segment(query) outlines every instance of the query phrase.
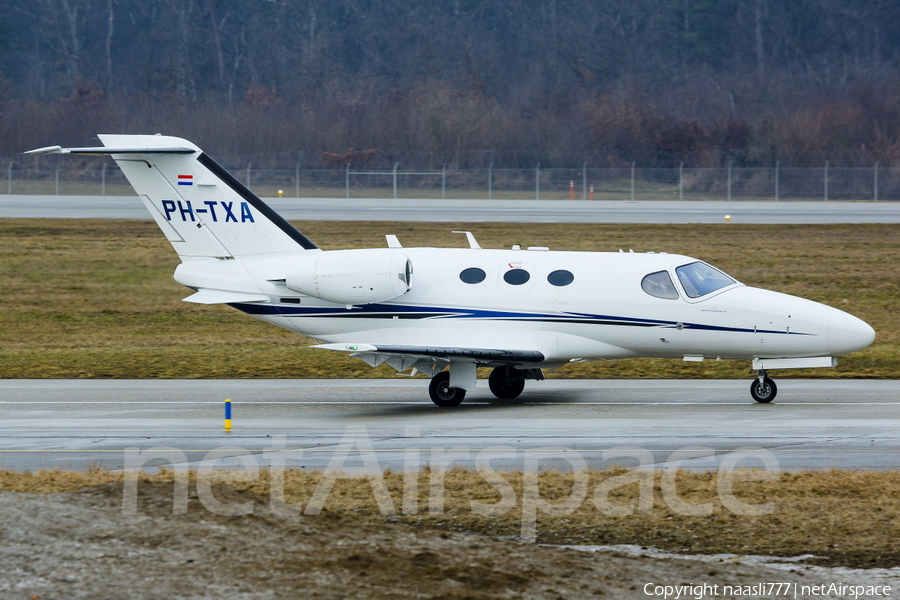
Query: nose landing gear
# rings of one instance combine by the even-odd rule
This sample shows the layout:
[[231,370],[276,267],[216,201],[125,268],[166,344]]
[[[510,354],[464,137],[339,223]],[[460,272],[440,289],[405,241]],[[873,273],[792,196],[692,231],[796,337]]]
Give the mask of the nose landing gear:
[[767,370],[759,370],[757,373],[757,379],[752,382],[750,390],[751,395],[756,402],[761,403],[770,403],[775,397],[777,393],[777,387],[774,381],[767,376]]

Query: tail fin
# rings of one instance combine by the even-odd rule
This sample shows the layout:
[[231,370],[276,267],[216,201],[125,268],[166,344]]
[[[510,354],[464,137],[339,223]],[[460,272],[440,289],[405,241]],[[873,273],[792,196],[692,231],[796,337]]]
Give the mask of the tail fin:
[[180,257],[203,257],[232,258],[255,255],[285,253],[316,249],[315,245],[194,144],[180,138],[157,135],[106,135],[99,136],[105,147],[64,149],[57,146],[35,150],[30,153],[65,153],[99,155],[111,155]]

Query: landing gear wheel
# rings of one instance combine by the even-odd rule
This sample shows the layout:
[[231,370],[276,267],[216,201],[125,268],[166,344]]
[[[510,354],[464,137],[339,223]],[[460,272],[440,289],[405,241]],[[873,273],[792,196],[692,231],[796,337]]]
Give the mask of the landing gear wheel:
[[493,369],[489,377],[489,387],[491,391],[497,398],[504,399],[513,399],[519,396],[524,389],[525,383],[524,377],[513,368],[505,366],[501,366]]
[[759,403],[770,403],[775,397],[777,393],[777,387],[774,381],[766,375],[761,383],[758,378],[752,382],[750,391],[754,400]]
[[466,394],[466,390],[458,388],[450,388],[449,384],[450,376],[449,371],[443,371],[433,377],[429,386],[429,392],[431,400],[439,407],[455,407],[462,403]]

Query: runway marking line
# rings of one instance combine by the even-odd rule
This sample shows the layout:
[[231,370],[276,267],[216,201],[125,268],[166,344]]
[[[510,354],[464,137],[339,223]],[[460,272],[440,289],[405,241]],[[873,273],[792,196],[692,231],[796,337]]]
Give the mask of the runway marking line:
[[[763,449],[769,452],[778,452],[782,453],[795,452],[840,453],[900,453],[900,449],[892,450],[865,449],[849,450],[799,449]],[[92,449],[79,450],[69,449],[52,449],[48,450],[0,450],[0,454],[29,453],[122,453],[125,449],[112,449],[108,450]],[[317,448],[271,449],[249,450],[243,453],[229,454],[218,458],[229,458],[270,452],[277,453],[295,452],[299,451],[321,453],[336,451],[334,447],[327,448]],[[389,449],[372,449],[373,452],[390,453],[400,453],[408,450],[427,451],[432,448],[393,448]],[[611,448],[604,449],[560,449],[559,452],[590,453],[605,452]],[[188,453],[208,453],[219,448],[210,448],[208,449],[178,449],[179,452]],[[546,449],[521,449],[520,452],[546,452]],[[679,450],[667,449],[655,449],[650,452],[675,452]],[[711,457],[717,454],[694,457],[686,460],[694,460]],[[725,454],[733,451],[723,449],[714,452]]]
[[[662,405],[685,406],[726,406],[730,405],[755,406],[747,402],[557,402],[539,402],[501,403],[476,400],[465,405],[516,406],[584,406],[588,405],[609,406],[658,406]],[[28,405],[61,404],[71,405],[76,404],[124,405],[153,404],[180,404],[221,405],[222,401],[120,401],[116,402],[102,401],[64,401],[0,401],[0,405],[10,405],[23,404]],[[263,401],[236,401],[235,404],[250,405],[282,404],[289,405],[418,405],[429,406],[429,402],[421,401]],[[819,406],[838,405],[845,406],[882,405],[900,405],[900,402],[779,402],[770,406]]]

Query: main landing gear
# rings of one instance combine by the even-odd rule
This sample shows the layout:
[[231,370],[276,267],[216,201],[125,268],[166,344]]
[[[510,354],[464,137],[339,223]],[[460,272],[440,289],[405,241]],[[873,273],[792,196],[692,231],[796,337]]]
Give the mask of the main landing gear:
[[767,376],[767,371],[760,369],[757,373],[757,378],[751,384],[750,392],[754,400],[759,403],[770,403],[775,397],[777,393],[777,387],[774,381]]
[[490,390],[497,398],[504,399],[513,399],[519,396],[524,389],[526,374],[521,370],[508,366],[501,366],[493,369],[489,377],[489,386]]
[[[490,390],[499,399],[513,399],[519,396],[524,389],[526,380],[530,379],[539,380],[545,379],[540,368],[530,369],[517,369],[511,366],[500,366],[493,369],[488,380]],[[464,400],[466,393],[465,389],[450,386],[450,371],[442,371],[433,377],[429,386],[430,399],[439,407],[454,407],[460,405]],[[472,382],[474,385],[474,373],[472,373]]]
[[455,407],[462,403],[466,394],[466,390],[459,388],[450,388],[450,375],[449,371],[442,371],[433,377],[429,386],[429,393],[432,401],[439,407]]

